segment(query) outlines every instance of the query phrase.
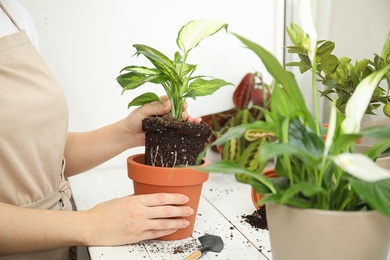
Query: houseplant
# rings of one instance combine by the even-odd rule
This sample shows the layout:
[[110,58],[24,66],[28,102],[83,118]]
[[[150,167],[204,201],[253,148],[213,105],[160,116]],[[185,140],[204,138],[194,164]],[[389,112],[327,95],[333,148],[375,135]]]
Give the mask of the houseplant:
[[[147,83],[157,84],[163,87],[168,98],[173,104],[169,115],[143,119],[142,128],[145,133],[145,153],[131,156],[127,159],[128,175],[133,181],[135,194],[160,193],[158,192],[179,193],[187,195],[190,199],[187,205],[191,207],[195,213],[187,218],[191,224],[187,228],[179,230],[173,234],[159,238],[163,240],[172,240],[185,238],[192,235],[201,191],[202,185],[208,178],[208,173],[184,167],[190,165],[196,165],[196,158],[204,148],[211,133],[210,127],[204,123],[182,122],[182,111],[186,98],[195,98],[199,96],[210,95],[221,87],[231,84],[223,80],[204,76],[196,76],[192,74],[196,71],[197,65],[187,63],[188,53],[198,45],[200,41],[224,28],[227,29],[227,24],[221,22],[209,20],[198,20],[187,23],[179,32],[176,42],[179,48],[172,60],[159,51],[149,46],[141,44],[134,44],[136,51],[135,56],[143,55],[153,64],[153,68],[134,65],[128,66],[122,69],[121,73],[117,78],[118,83],[122,86],[123,92],[135,89]],[[155,93],[147,92],[135,98],[129,103],[129,107],[138,106],[152,102],[160,102],[159,98]],[[202,166],[210,163],[207,159],[203,158]]]
[[[203,149],[211,133],[210,128],[203,123],[198,124],[186,122],[182,122],[182,110],[187,98],[195,99],[196,97],[210,95],[223,86],[231,84],[223,80],[206,76],[193,75],[198,65],[187,63],[189,52],[197,46],[203,39],[216,33],[223,28],[227,29],[227,23],[211,20],[196,20],[188,23],[180,29],[176,41],[179,48],[172,60],[159,51],[149,46],[141,44],[134,44],[136,51],[135,56],[143,55],[151,62],[154,67],[150,68],[134,65],[128,66],[122,69],[120,74],[117,78],[118,83],[122,86],[123,92],[136,89],[148,82],[162,86],[172,105],[170,116],[146,118],[143,122],[143,129],[146,135],[145,158],[145,164],[166,167],[172,167],[176,165],[194,165],[198,155]],[[139,106],[151,102],[160,101],[159,97],[153,92],[146,92],[133,99],[128,106]],[[162,134],[161,128],[167,131],[169,135]]]
[[[234,127],[210,145],[219,145],[231,139],[240,137],[249,131],[254,132],[269,132],[275,134],[277,142],[264,144],[259,153],[259,162],[263,168],[269,159],[276,158],[275,171],[279,177],[270,178],[229,161],[217,162],[203,169],[212,172],[246,174],[253,189],[265,195],[260,202],[266,204],[268,224],[270,235],[273,259],[387,259],[390,240],[390,173],[374,163],[375,159],[390,148],[390,126],[378,126],[360,130],[360,123],[376,87],[390,69],[389,65],[365,77],[359,84],[346,105],[344,116],[336,107],[336,103],[332,102],[331,115],[326,137],[324,141],[325,130],[318,118],[318,106],[314,117],[309,111],[293,74],[282,67],[275,57],[259,45],[239,35],[235,34],[241,42],[260,58],[275,81],[272,94],[270,111],[265,111],[265,120]],[[313,26],[308,26],[308,33],[304,34],[312,71],[312,88],[316,97],[315,73],[316,69],[316,34]],[[356,153],[356,139],[367,135],[381,140],[362,154]],[[358,224],[354,221],[363,221]]]
[[[242,124],[249,123],[264,119],[263,109],[269,109],[270,94],[271,90],[269,85],[264,82],[262,75],[258,72],[246,74],[237,86],[232,97],[234,107],[224,111],[212,114],[202,116],[202,121],[211,126],[214,140],[218,138],[222,135],[230,128]],[[257,152],[265,142],[272,140],[272,135],[265,134],[261,136],[257,135],[250,138],[241,137],[236,139],[232,139],[220,146],[211,148],[221,156],[222,160],[230,160],[256,171],[259,166],[257,158]],[[240,182],[247,183],[247,177],[243,174],[235,174],[236,180]]]
[[[381,54],[375,54],[372,59],[367,58],[353,62],[351,58],[347,57],[337,57],[333,52],[335,48],[335,43],[328,40],[317,41],[316,54],[315,52],[317,62],[315,70],[317,81],[322,83],[326,88],[320,91],[321,95],[332,101],[336,100],[336,106],[343,114],[345,111],[346,103],[354,92],[358,84],[367,76],[376,71],[382,69],[390,63],[390,30],[383,46]],[[312,69],[310,59],[308,55],[308,51],[306,47],[305,34],[301,27],[295,23],[291,23],[291,26],[286,28],[293,45],[287,47],[289,53],[295,54],[299,57],[299,61],[287,63],[286,66],[291,66],[298,67],[300,72],[303,73],[310,71]],[[383,110],[385,115],[390,116],[390,99],[389,92],[384,85],[390,85],[390,72],[383,74],[383,80],[380,81],[374,91],[365,114],[376,114],[376,110],[383,104]]]

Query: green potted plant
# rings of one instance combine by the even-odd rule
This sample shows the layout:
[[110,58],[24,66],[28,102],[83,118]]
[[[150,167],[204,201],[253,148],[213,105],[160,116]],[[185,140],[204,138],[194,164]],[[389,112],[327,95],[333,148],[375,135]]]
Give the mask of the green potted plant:
[[[179,50],[174,55],[172,60],[161,52],[149,46],[141,44],[134,44],[137,56],[142,55],[152,63],[153,67],[149,68],[144,66],[132,65],[124,67],[117,79],[123,90],[123,92],[133,90],[142,86],[148,82],[150,87],[154,84],[161,85],[172,104],[170,115],[161,117],[152,117],[144,120],[143,126],[146,136],[145,163],[149,165],[168,167],[173,167],[177,165],[195,165],[198,154],[203,150],[204,146],[211,134],[209,126],[203,123],[198,124],[181,121],[183,108],[187,98],[195,99],[201,96],[211,95],[221,87],[231,84],[223,80],[207,76],[194,75],[197,65],[187,63],[188,55],[203,39],[216,33],[223,28],[227,29],[227,24],[222,22],[210,20],[196,20],[188,23],[182,27],[176,40]],[[127,106],[139,106],[147,103],[160,101],[159,96],[152,92],[146,92],[133,99]],[[161,129],[167,130],[162,133]]]
[[[373,162],[383,153],[390,150],[390,126],[378,126],[361,130],[360,123],[378,84],[390,70],[390,65],[372,73],[361,80],[345,107],[345,116],[336,107],[336,102],[332,102],[330,122],[324,139],[325,130],[318,118],[318,107],[314,116],[309,112],[302,94],[293,74],[285,69],[274,56],[259,45],[239,35],[235,34],[241,42],[258,56],[274,79],[274,85],[271,100],[271,109],[265,112],[265,120],[235,126],[209,146],[219,145],[229,140],[241,137],[249,131],[274,133],[277,141],[264,144],[260,150],[258,158],[263,169],[269,159],[275,158],[274,170],[278,177],[270,178],[230,161],[216,162],[202,169],[210,172],[227,173],[242,173],[248,175],[250,184],[256,192],[264,194],[260,202],[266,204],[268,228],[270,235],[273,259],[387,259],[390,240],[390,173]],[[304,33],[311,69],[316,72],[316,34],[313,26],[308,26],[308,33]],[[356,152],[356,140],[363,136],[378,137],[378,142],[362,154]],[[316,95],[315,73],[313,73],[312,85],[313,95]]]
[[[144,119],[142,123],[142,128],[145,133],[145,153],[131,156],[127,159],[128,175],[133,181],[135,194],[141,194],[162,192],[179,193],[187,195],[190,199],[188,205],[194,209],[195,213],[187,219],[192,223],[186,228],[178,231],[173,234],[160,238],[164,240],[182,239],[191,235],[193,231],[202,185],[208,178],[208,174],[185,166],[197,164],[196,158],[204,149],[211,134],[211,129],[207,124],[182,121],[182,113],[186,98],[194,98],[212,94],[221,87],[231,84],[223,80],[210,77],[193,75],[198,65],[187,63],[188,54],[194,48],[205,38],[214,34],[224,28],[227,30],[227,23],[211,20],[196,20],[188,23],[181,28],[176,39],[179,50],[174,54],[174,58],[170,59],[161,52],[149,46],[141,44],[134,44],[137,56],[142,55],[152,63],[153,67],[149,68],[144,66],[132,65],[124,67],[117,79],[123,90],[123,92],[133,90],[142,86],[146,83],[151,85],[156,84],[162,86],[168,98],[173,104],[169,115],[152,117]],[[152,92],[146,92],[133,99],[128,106],[138,106],[153,102],[160,102],[159,96]],[[207,159],[203,158],[201,165],[206,165],[210,163]]]
[[[317,76],[316,80],[326,87],[324,90],[319,90],[322,96],[331,101],[335,99],[337,108],[344,114],[347,102],[356,89],[359,83],[367,76],[386,67],[390,62],[390,30],[383,46],[381,55],[375,53],[373,59],[366,58],[361,60],[358,60],[353,63],[351,58],[345,57],[337,57],[333,52],[335,48],[335,43],[328,40],[317,41],[316,54],[316,66],[314,71]],[[312,70],[311,62],[308,53],[306,37],[305,33],[299,25],[291,22],[291,26],[286,28],[293,45],[287,47],[289,53],[296,54],[300,60],[296,62],[287,63],[286,66],[291,66],[299,68],[300,73],[304,73]],[[380,81],[374,91],[365,113],[373,115],[376,114],[376,110],[382,105],[384,114],[390,117],[390,100],[389,91],[385,89],[385,82],[390,86],[390,72],[383,74],[383,80]]]

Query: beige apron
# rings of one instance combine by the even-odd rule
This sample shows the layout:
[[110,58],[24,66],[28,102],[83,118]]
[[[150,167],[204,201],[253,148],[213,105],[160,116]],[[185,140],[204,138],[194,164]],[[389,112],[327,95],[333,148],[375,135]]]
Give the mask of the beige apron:
[[[66,101],[63,93],[54,79],[47,66],[24,32],[19,27],[0,2],[0,7],[5,11],[20,32],[0,38],[0,202],[6,203],[22,207],[52,210],[72,210],[70,200],[71,192],[63,173],[65,162],[63,158],[66,138],[68,119],[68,113]],[[39,260],[50,259],[68,259],[68,247],[48,251],[22,255],[4,256],[0,259],[35,259]]]

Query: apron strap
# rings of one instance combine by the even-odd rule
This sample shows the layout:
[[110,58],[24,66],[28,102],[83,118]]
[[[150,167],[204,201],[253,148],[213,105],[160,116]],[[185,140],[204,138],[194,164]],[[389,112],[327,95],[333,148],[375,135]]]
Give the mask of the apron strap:
[[24,205],[20,207],[27,208],[43,209],[48,210],[72,210],[72,207],[70,199],[71,197],[70,186],[68,182],[64,181],[60,183],[60,188],[56,191],[47,197],[37,201],[30,204]]
[[8,17],[9,17],[12,22],[19,31],[22,31],[15,19],[13,17],[3,5],[1,1],[0,2],[0,6]]

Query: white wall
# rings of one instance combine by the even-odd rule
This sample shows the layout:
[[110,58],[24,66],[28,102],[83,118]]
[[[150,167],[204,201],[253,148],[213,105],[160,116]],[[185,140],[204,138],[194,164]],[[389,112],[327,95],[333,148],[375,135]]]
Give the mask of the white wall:
[[[186,0],[171,0],[167,1],[155,0],[144,0],[140,1],[130,0],[19,0],[30,12],[36,25],[40,40],[40,50],[63,88],[68,100],[70,115],[69,131],[87,131],[118,120],[127,115],[127,104],[137,93],[126,93],[121,97],[121,88],[115,80],[121,68],[134,63],[140,64],[143,59],[132,57],[135,50],[132,45],[136,43],[146,44],[156,48],[171,57],[177,49],[175,40],[179,29],[190,20],[206,18],[222,20],[229,24],[229,31],[238,33],[262,45],[275,54],[281,59],[283,41],[283,0]],[[220,32],[216,35],[203,41],[190,55],[189,62],[198,64],[198,73],[222,78],[237,84],[246,73],[256,70],[265,73],[260,60],[247,50],[230,34]],[[189,100],[189,110],[192,116],[199,116],[227,109],[233,107],[232,98],[234,87],[225,87],[213,96],[197,98],[196,104]],[[102,166],[104,167],[125,167],[125,158],[133,151],[128,151]]]

